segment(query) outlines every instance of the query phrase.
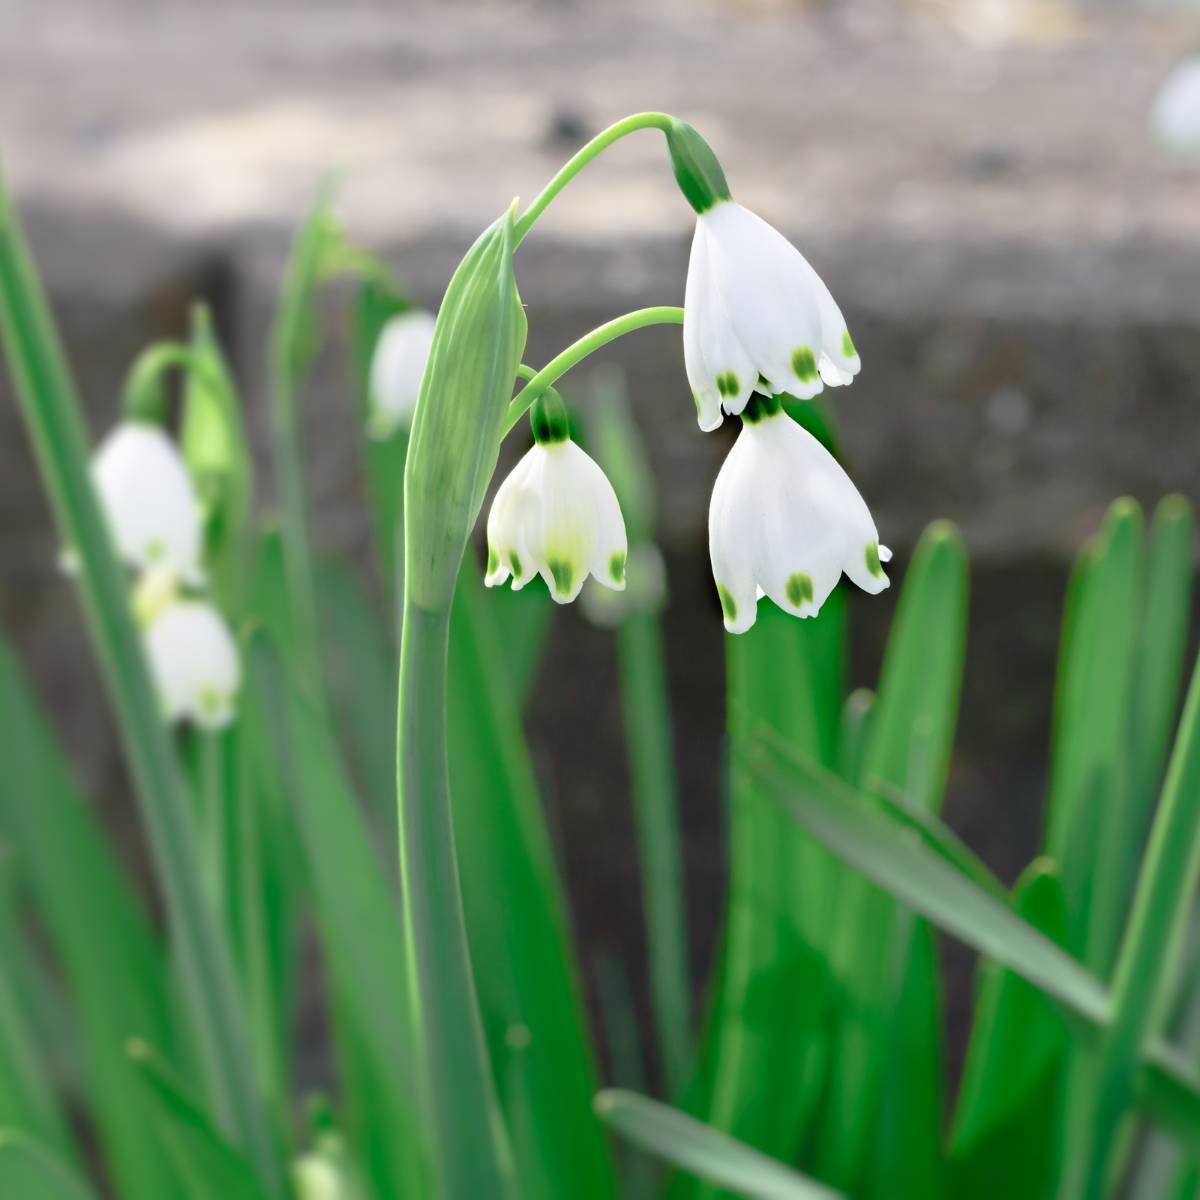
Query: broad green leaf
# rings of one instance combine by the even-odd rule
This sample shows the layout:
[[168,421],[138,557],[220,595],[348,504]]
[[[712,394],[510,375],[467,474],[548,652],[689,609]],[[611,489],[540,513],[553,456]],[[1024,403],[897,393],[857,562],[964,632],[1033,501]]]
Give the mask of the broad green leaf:
[[[1069,1036],[1061,1013],[1033,985],[993,961],[981,964],[974,1023],[948,1147],[953,1183],[950,1194],[996,1200],[1039,1195],[1055,1177],[1061,1149],[1060,1130],[1064,1056]],[[1013,901],[1017,913],[1058,945],[1066,940],[1066,920],[1061,884],[1055,864],[1045,859],[1033,862],[1016,885]]]
[[[1106,987],[1082,965],[991,894],[955,869],[947,860],[912,837],[906,837],[878,806],[830,773],[812,765],[808,777],[800,778],[761,740],[755,745],[736,751],[735,769],[747,771],[791,813],[816,839],[895,898],[980,953],[1012,969],[1060,1003],[1080,1022],[1083,1037],[1092,1039],[1108,1018],[1109,996]],[[1156,1040],[1148,1048],[1135,1080],[1135,1099],[1145,1110],[1200,1153],[1200,1082],[1176,1049]]]
[[[929,1179],[937,1175],[938,1139],[928,1135],[942,1127],[941,1066],[931,1066],[923,1086],[914,1090],[888,1073],[888,1064],[903,1033],[894,1026],[897,1018],[922,1031],[935,1027],[940,1011],[936,955],[923,956],[921,963],[933,976],[922,979],[906,958],[915,942],[908,915],[899,913],[891,899],[860,879],[850,880],[839,896],[832,956],[835,976],[848,995],[840,1017],[824,1134],[818,1140],[822,1175],[853,1189],[869,1161],[878,1178],[887,1179],[894,1169],[877,1161],[876,1129],[885,1105],[892,1121],[909,1122],[908,1133],[897,1132],[887,1144],[903,1157],[905,1171],[914,1170],[917,1154],[928,1158],[920,1173]],[[955,726],[965,644],[967,568],[961,537],[953,526],[938,522],[924,533],[906,574],[871,713],[870,734],[862,755],[861,778],[867,787],[893,789],[914,812],[936,813],[940,808]],[[940,1062],[940,1044],[926,1038],[930,1053]],[[917,1013],[918,996],[931,1008],[925,1014]],[[891,1085],[902,1090],[889,1098]]]
[[511,697],[489,605],[476,565],[467,557],[454,598],[449,655],[449,748],[451,793],[466,922],[479,1005],[496,1085],[512,1137],[523,1197],[612,1197],[615,1189],[614,1171],[604,1132],[590,1106],[597,1082],[570,943],[568,915],[520,722],[519,707]]
[[265,633],[258,633],[246,646],[246,721],[256,722],[277,769],[279,788],[292,800],[324,956],[335,996],[334,1019],[350,1023],[339,1035],[343,1051],[352,1055],[349,1106],[356,1123],[351,1132],[375,1184],[383,1195],[403,1195],[417,1184],[423,1164],[414,1140],[412,1075],[402,1028],[407,971],[403,957],[397,903],[384,877],[329,731],[313,701],[300,690]]
[[246,1159],[216,1129],[205,1111],[155,1052],[141,1039],[132,1039],[126,1046],[126,1053],[136,1069],[145,1094],[150,1120],[144,1131],[145,1138],[158,1140],[171,1158],[175,1168],[177,1184],[170,1194],[175,1195],[180,1188],[189,1200],[266,1200],[267,1194]]
[[[733,777],[730,800],[730,880],[726,931],[715,994],[719,999],[701,1058],[712,1078],[711,1095],[699,1098],[695,1111],[711,1124],[770,1154],[791,1159],[799,1150],[806,1121],[820,1093],[826,1070],[831,998],[825,955],[839,867],[819,846],[792,825],[768,793],[744,775]],[[763,722],[789,744],[830,763],[836,754],[843,684],[845,629],[844,593],[839,589],[830,597],[818,618],[800,621],[763,599],[754,625],[746,634],[727,638],[729,717],[735,747]]]
[[96,1193],[73,1169],[50,1150],[18,1131],[0,1127],[0,1195],[13,1200],[96,1200]]
[[522,711],[536,684],[549,639],[556,607],[547,589],[538,578],[518,592],[506,587],[493,588],[488,595],[497,640],[504,662],[505,676],[512,690],[518,711]]
[[626,1138],[695,1175],[752,1200],[835,1200],[840,1195],[739,1141],[668,1106],[628,1092],[610,1090],[599,1093],[595,1102],[598,1114]]
[[64,975],[77,1013],[85,1095],[96,1122],[104,1159],[123,1200],[159,1200],[170,1191],[161,1149],[147,1142],[136,1079],[122,1051],[123,1041],[133,1033],[155,1038],[168,1047],[175,1041],[170,1010],[172,985],[161,948],[93,813],[84,801],[66,765],[67,760],[29,694],[13,657],[0,639],[0,754],[8,786],[0,789],[0,830],[10,841],[37,916]]

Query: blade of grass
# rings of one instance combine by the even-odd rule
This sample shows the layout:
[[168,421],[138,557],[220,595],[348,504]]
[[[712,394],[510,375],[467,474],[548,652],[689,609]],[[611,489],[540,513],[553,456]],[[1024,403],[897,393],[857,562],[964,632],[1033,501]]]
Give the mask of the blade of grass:
[[[830,990],[824,957],[836,865],[808,838],[799,834],[756,781],[737,774],[730,780],[730,877],[726,937],[715,992],[722,1002],[709,1029],[713,1042],[701,1055],[712,1062],[712,1094],[699,1110],[715,1126],[770,1154],[789,1159],[798,1152],[805,1124],[821,1092],[827,1060]],[[817,618],[800,622],[763,599],[754,625],[746,634],[727,638],[729,722],[735,748],[761,723],[769,724],[782,739],[829,763],[835,754],[841,701],[845,630],[844,596],[840,589],[831,596]]]
[[[1013,970],[1058,1002],[1080,1022],[1085,1032],[1103,1027],[1109,1018],[1109,996],[1106,987],[1079,962],[916,839],[898,836],[895,825],[868,800],[828,771],[819,776],[820,785],[797,779],[764,742],[736,751],[735,768],[752,774],[816,839],[895,898],[978,951]],[[1191,1145],[1200,1149],[1200,1084],[1177,1051],[1158,1040],[1149,1046],[1135,1079],[1135,1101]]]
[[1192,683],[1137,886],[1133,906],[1117,960],[1112,992],[1111,1020],[1102,1037],[1096,1057],[1090,1121],[1080,1132],[1080,1140],[1068,1155],[1064,1197],[1101,1197],[1109,1184],[1119,1126],[1132,1104],[1137,1069],[1162,1007],[1162,991],[1169,980],[1200,870],[1200,665]]
[[[912,943],[911,915],[899,913],[891,899],[861,879],[852,879],[840,894],[831,951],[835,974],[850,999],[841,1009],[825,1134],[818,1142],[822,1176],[853,1190],[872,1156],[876,1126],[888,1108],[894,1121],[909,1123],[909,1133],[897,1133],[891,1143],[913,1169],[918,1150],[928,1157],[923,1173],[928,1179],[937,1176],[938,1138],[928,1136],[942,1127],[940,1048],[936,1038],[928,1043],[933,1058],[919,1088],[898,1079],[899,1093],[889,1092],[887,1065],[901,1036],[894,1026],[894,1014],[902,1014],[916,1027],[927,1031],[938,1018],[937,956],[924,960],[933,978],[917,979],[905,959]],[[965,551],[956,528],[939,522],[925,531],[907,571],[887,649],[860,772],[867,786],[901,793],[912,812],[938,812],[953,741],[965,641],[967,574]],[[930,1008],[923,1016],[914,1011],[918,994]],[[908,1003],[900,1004],[900,991],[909,988]]]
[[[974,1021],[954,1120],[948,1141],[952,1194],[995,1200],[1040,1193],[1056,1175],[1060,1152],[1063,1064],[1069,1036],[1061,1014],[1033,985],[993,961],[981,964]],[[1042,858],[1029,866],[1013,890],[1015,912],[1060,946],[1067,937],[1065,908],[1057,865]]]
[[597,1079],[569,937],[568,915],[516,705],[508,692],[498,640],[477,565],[469,555],[463,565],[454,599],[449,657],[449,751],[454,823],[474,977],[492,1068],[510,1127],[523,1197],[612,1197],[615,1192],[614,1168],[604,1132],[590,1107]]
[[64,542],[78,555],[80,569],[77,578],[85,614],[116,714],[167,910],[182,979],[185,1006],[202,1059],[206,1088],[223,1128],[248,1147],[274,1194],[283,1183],[262,1107],[247,1069],[248,1039],[229,948],[206,907],[191,848],[187,792],[157,705],[129,608],[128,589],[91,486],[88,468],[88,442],[72,379],[8,193],[0,185],[0,325],[18,400]]
[[23,1133],[9,1129],[0,1129],[0,1195],[27,1200],[96,1200],[96,1193],[74,1170],[51,1151]]
[[354,1143],[382,1195],[422,1195],[425,1163],[417,1143],[411,1066],[402,1027],[403,998],[408,974],[401,947],[397,906],[370,841],[327,726],[311,698],[292,679],[267,634],[259,632],[246,645],[247,714],[272,762],[283,768],[277,785],[290,797],[303,850],[324,958],[335,990],[334,1019],[351,1023],[341,1038],[344,1050],[352,1052],[349,1106],[356,1121]]
[[103,833],[70,776],[65,753],[56,742],[28,692],[14,658],[0,638],[0,755],[11,787],[0,789],[0,829],[12,840],[39,921],[47,933],[70,990],[79,1024],[85,1094],[95,1117],[106,1163],[121,1196],[133,1200],[159,1200],[169,1189],[161,1150],[146,1141],[136,1082],[121,1047],[126,1037],[135,1032],[172,1044],[171,988],[163,952]]
[[626,1138],[700,1177],[754,1200],[835,1200],[840,1195],[740,1142],[668,1106],[626,1091],[610,1090],[599,1093],[595,1102],[598,1114]]
[[190,1200],[266,1200],[267,1194],[247,1160],[216,1130],[205,1110],[188,1094],[187,1090],[155,1052],[141,1039],[132,1039],[126,1045],[126,1052],[142,1082],[152,1127],[175,1165],[177,1185]]
[[[1094,545],[1082,556],[1069,596],[1055,706],[1050,792],[1047,808],[1046,853],[1061,864],[1072,933],[1071,945],[1100,976],[1107,977],[1129,897],[1122,883],[1129,878],[1127,862],[1138,854],[1128,799],[1128,724],[1144,554],[1141,512],[1131,500],[1119,500],[1112,506]],[[1090,843],[1078,835],[1091,814],[1097,819],[1093,854],[1084,857],[1079,850]]]

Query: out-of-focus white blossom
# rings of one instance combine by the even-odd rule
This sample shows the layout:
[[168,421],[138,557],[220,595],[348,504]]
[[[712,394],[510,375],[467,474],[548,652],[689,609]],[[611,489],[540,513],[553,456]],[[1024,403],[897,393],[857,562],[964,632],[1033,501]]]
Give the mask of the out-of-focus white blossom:
[[432,342],[436,319],[432,314],[421,310],[410,310],[388,319],[380,334],[371,363],[369,381],[368,432],[372,438],[385,439],[401,428],[407,429],[411,424]]

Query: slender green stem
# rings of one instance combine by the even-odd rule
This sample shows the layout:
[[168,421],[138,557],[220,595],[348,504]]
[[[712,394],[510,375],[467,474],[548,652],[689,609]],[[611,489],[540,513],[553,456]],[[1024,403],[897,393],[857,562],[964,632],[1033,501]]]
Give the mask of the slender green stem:
[[598,349],[624,335],[649,326],[671,324],[680,325],[683,321],[683,309],[675,306],[656,306],[633,311],[616,318],[598,327],[566,348],[534,375],[512,401],[507,411],[504,433],[509,433],[534,401],[570,369]]
[[1093,1116],[1083,1153],[1069,1155],[1067,1185],[1061,1194],[1095,1200],[1105,1194],[1113,1158],[1120,1146],[1118,1127],[1134,1100],[1137,1069],[1161,1008],[1162,991],[1169,983],[1200,866],[1200,669],[1197,665],[1139,879],[1132,910],[1116,964],[1110,1006],[1111,1016],[1096,1053]]
[[447,690],[449,611],[431,613],[406,601],[401,649],[398,735],[399,851],[409,989],[410,1030],[420,1094],[418,1108],[426,1122],[426,1139],[445,1200],[514,1197],[515,1185],[511,1152],[502,1122],[482,1029],[468,948],[451,811],[447,746]]
[[516,222],[514,230],[514,246],[519,245],[546,208],[577,174],[610,145],[629,134],[642,129],[655,128],[666,132],[674,124],[674,118],[663,112],[642,112],[622,119],[601,132],[578,151],[549,182]]
[[218,1123],[230,1138],[249,1150],[271,1195],[280,1195],[282,1179],[261,1106],[248,1070],[249,1040],[230,949],[207,906],[195,854],[187,789],[158,708],[130,608],[127,579],[118,563],[88,475],[89,441],[68,367],[41,287],[7,192],[0,185],[0,325],[19,402],[64,541],[79,555],[77,579],[84,611],[115,712],[167,912],[173,945],[178,955],[184,997]]
[[667,1096],[679,1098],[689,1070],[691,1013],[676,783],[662,641],[656,615],[635,611],[618,627],[617,638],[626,735],[629,748],[645,910],[652,993]]

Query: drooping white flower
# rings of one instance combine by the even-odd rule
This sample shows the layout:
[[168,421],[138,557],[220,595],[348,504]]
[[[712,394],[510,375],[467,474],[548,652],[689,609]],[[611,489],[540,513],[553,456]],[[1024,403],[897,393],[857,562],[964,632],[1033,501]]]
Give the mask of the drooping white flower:
[[1200,55],[1194,55],[1183,63],[1169,76],[1156,97],[1151,114],[1151,128],[1157,141],[1169,150],[1184,154],[1200,155]]
[[376,344],[370,367],[368,429],[370,436],[381,440],[390,436],[398,429],[410,427],[432,341],[436,318],[428,312],[413,309],[394,316],[386,322]]
[[143,641],[151,674],[164,716],[168,721],[189,720],[204,729],[217,730],[228,724],[234,713],[234,701],[241,684],[241,668],[237,645],[228,627],[216,609],[206,602],[175,597],[152,612],[143,630]]
[[768,223],[732,200],[725,198],[697,216],[685,292],[683,334],[686,369],[701,429],[708,431],[720,425],[723,412],[740,415],[752,393],[777,394],[786,392],[807,400],[821,391],[824,385],[848,385],[862,365],[839,308],[822,279],[793,245]]
[[92,460],[91,475],[120,559],[139,570],[154,567],[168,567],[190,585],[200,585],[204,578],[200,563],[202,536],[201,510],[192,480],[177,447],[158,425],[128,419],[118,424],[102,441]]
[[514,591],[523,587],[540,573],[554,599],[561,604],[574,601],[589,573],[602,584],[620,591],[625,585],[627,538],[623,517],[612,485],[598,464],[570,439],[560,401],[537,400],[533,416],[535,443],[503,482],[493,502],[487,523],[488,565],[485,583],[497,587],[511,577]]
[[841,466],[819,441],[788,416],[776,398],[756,397],[747,407],[738,439],[721,469],[712,494],[709,516],[710,557],[727,630],[734,634],[746,631],[755,622],[757,599],[765,594],[784,610],[802,617],[815,616],[843,572],[864,591],[877,593],[890,585],[881,565],[891,558],[890,550],[879,544],[877,530],[865,502]]

